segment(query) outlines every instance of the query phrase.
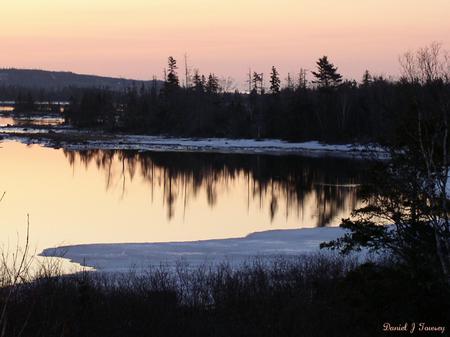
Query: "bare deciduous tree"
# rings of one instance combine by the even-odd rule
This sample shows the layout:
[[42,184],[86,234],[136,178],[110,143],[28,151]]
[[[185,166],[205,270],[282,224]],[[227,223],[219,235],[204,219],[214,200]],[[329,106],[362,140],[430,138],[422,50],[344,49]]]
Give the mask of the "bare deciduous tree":
[[442,43],[434,42],[428,46],[421,48],[416,51],[409,51],[402,55],[399,60],[402,70],[403,77],[408,81],[414,83],[425,83],[440,80],[448,81],[450,78],[450,59],[449,52],[442,49]]
[[440,43],[434,42],[429,46],[421,48],[414,52],[408,52],[401,59],[401,65],[406,79],[413,83],[429,84],[434,93],[439,108],[432,112],[427,110],[427,106],[416,103],[417,111],[417,140],[419,152],[426,170],[423,185],[431,211],[428,215],[429,224],[433,227],[435,235],[436,251],[440,261],[443,273],[450,285],[450,228],[448,204],[450,197],[448,191],[449,157],[449,129],[448,120],[450,112],[450,94],[445,90],[440,90],[439,82],[447,84],[450,78],[449,52],[443,50]]

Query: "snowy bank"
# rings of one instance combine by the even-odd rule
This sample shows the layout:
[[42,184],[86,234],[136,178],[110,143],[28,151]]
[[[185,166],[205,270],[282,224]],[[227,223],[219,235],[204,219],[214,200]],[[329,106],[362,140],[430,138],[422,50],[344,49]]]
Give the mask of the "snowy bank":
[[81,149],[92,146],[95,148],[104,149],[138,150],[149,151],[170,151],[193,152],[241,153],[258,153],[281,154],[330,154],[357,155],[373,153],[373,149],[362,145],[344,144],[325,144],[314,141],[295,143],[273,139],[265,139],[261,140],[247,139],[205,138],[198,139],[188,138],[164,138],[153,136],[119,136],[118,139],[109,142],[101,141],[93,141],[86,144],[76,145],[78,144],[69,145],[68,149]]
[[43,146],[57,148],[61,147],[70,150],[126,150],[168,152],[204,152],[253,154],[292,154],[312,156],[319,155],[340,156],[361,158],[374,156],[383,157],[386,153],[380,148],[373,145],[349,144],[325,144],[317,141],[301,142],[291,142],[275,139],[265,139],[261,140],[247,139],[205,138],[177,138],[158,136],[112,134],[84,131],[67,128],[56,128],[51,130],[41,129],[23,129],[15,127],[12,128],[0,128],[0,136],[6,139],[14,140],[29,144],[39,144]]
[[299,229],[291,230],[276,230],[253,233],[243,238],[222,239],[188,242],[150,243],[91,244],[68,246],[46,249],[39,255],[44,256],[63,257],[74,262],[106,272],[128,272],[132,267],[143,268],[151,266],[158,266],[162,264],[172,266],[180,262],[186,263],[193,267],[205,264],[212,264],[227,262],[233,265],[238,265],[255,257],[264,258],[289,257],[318,252],[320,243],[336,239],[344,234],[345,230],[335,227],[330,228]]

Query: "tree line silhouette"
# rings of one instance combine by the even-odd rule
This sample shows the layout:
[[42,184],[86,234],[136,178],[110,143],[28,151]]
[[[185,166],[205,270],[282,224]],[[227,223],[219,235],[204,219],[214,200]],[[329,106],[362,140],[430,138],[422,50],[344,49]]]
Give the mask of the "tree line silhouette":
[[317,63],[317,70],[312,73],[315,79],[310,87],[306,82],[305,71],[301,72],[296,85],[290,78],[286,87],[281,86],[280,76],[276,68],[272,66],[269,91],[264,90],[262,74],[254,73],[249,78],[249,93],[223,91],[215,74],[201,75],[196,71],[192,78],[192,85],[181,87],[177,71],[176,60],[170,56],[163,89],[133,86],[121,94],[104,89],[85,90],[72,97],[72,104],[66,115],[67,121],[78,127],[99,127],[107,130],[176,136],[248,138],[278,138],[295,141],[316,139],[323,141],[337,142],[358,141],[362,142],[379,141],[393,137],[401,126],[417,96],[429,101],[436,91],[450,90],[449,84],[441,81],[411,82],[404,78],[397,81],[371,75],[366,71],[361,82],[343,80],[336,67],[324,56]]
[[450,83],[439,78],[410,78],[407,74],[396,80],[371,75],[367,70],[359,83],[353,80],[344,80],[337,67],[331,63],[326,55],[317,61],[317,69],[311,72],[314,79],[308,83],[305,69],[301,69],[296,81],[288,74],[287,82],[283,87],[278,70],[273,66],[270,73],[268,91],[264,83],[264,74],[249,71],[248,92],[230,91],[215,74],[203,75],[197,70],[180,84],[177,62],[173,57],[169,57],[163,84],[155,79],[150,82],[138,82],[122,92],[106,88],[70,88],[54,90],[26,90],[14,87],[0,87],[0,98],[16,96],[16,112],[33,111],[33,99],[65,99],[70,101],[70,107],[64,111],[66,121],[77,127],[98,128],[109,131],[174,136],[199,137],[257,138],[276,138],[294,141],[317,140],[328,142],[383,142],[394,139],[411,115],[411,106],[423,104],[433,105],[434,98],[450,90]]
[[380,78],[367,77],[365,82],[360,85],[353,81],[343,81],[335,66],[324,56],[317,63],[317,72],[312,72],[316,79],[313,83],[315,87],[308,87],[304,78],[300,75],[297,85],[290,83],[282,89],[280,77],[276,67],[272,67],[269,92],[266,92],[263,83],[263,75],[256,72],[249,74],[249,92],[244,93],[224,91],[218,78],[215,74],[201,75],[197,70],[192,77],[191,85],[181,87],[176,60],[170,56],[168,60],[163,89],[133,86],[123,93],[115,93],[106,89],[98,89],[86,90],[73,97],[71,106],[66,115],[67,121],[79,127],[100,127],[108,130],[177,136],[251,138],[279,138],[291,140],[319,139],[327,141],[372,140],[379,131],[379,123],[374,125],[373,120],[384,120],[383,108],[385,94],[396,90],[399,85]]

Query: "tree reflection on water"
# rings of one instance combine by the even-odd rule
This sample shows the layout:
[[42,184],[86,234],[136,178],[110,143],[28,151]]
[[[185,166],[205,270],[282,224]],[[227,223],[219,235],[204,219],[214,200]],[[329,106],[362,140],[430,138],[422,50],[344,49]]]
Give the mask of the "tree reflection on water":
[[280,205],[284,205],[284,216],[288,217],[294,211],[301,217],[306,207],[313,207],[316,218],[316,226],[327,226],[333,218],[346,209],[352,210],[357,206],[358,200],[357,192],[359,185],[363,183],[366,164],[361,161],[329,157],[315,158],[296,156],[283,156],[197,153],[146,152],[115,150],[97,150],[75,151],[64,150],[64,154],[73,167],[80,163],[87,167],[93,163],[105,173],[107,191],[114,184],[120,183],[124,196],[127,186],[127,180],[132,181],[138,173],[149,184],[152,201],[155,187],[162,188],[169,221],[175,214],[175,200],[182,198],[184,210],[188,207],[190,198],[196,198],[202,190],[206,195],[207,205],[213,209],[220,200],[220,196],[238,183],[247,185],[247,208],[251,200],[259,202],[259,208],[268,207],[267,213],[271,221],[282,211]]

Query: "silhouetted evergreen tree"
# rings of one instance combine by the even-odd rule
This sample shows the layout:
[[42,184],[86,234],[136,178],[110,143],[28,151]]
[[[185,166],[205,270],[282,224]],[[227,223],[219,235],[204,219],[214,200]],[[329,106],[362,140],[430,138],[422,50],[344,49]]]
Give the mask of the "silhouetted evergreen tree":
[[279,93],[281,81],[280,82],[279,74],[275,67],[276,66],[272,66],[271,74],[270,79],[270,91],[274,94]]
[[178,69],[176,60],[171,56],[168,59],[168,65],[167,78],[165,84],[165,88],[170,91],[179,87],[179,80],[176,69],[177,70]]
[[342,77],[337,71],[337,67],[330,63],[327,56],[324,56],[317,61],[317,72],[312,72],[316,79],[313,83],[317,84],[321,88],[326,88],[335,87],[342,82]]

